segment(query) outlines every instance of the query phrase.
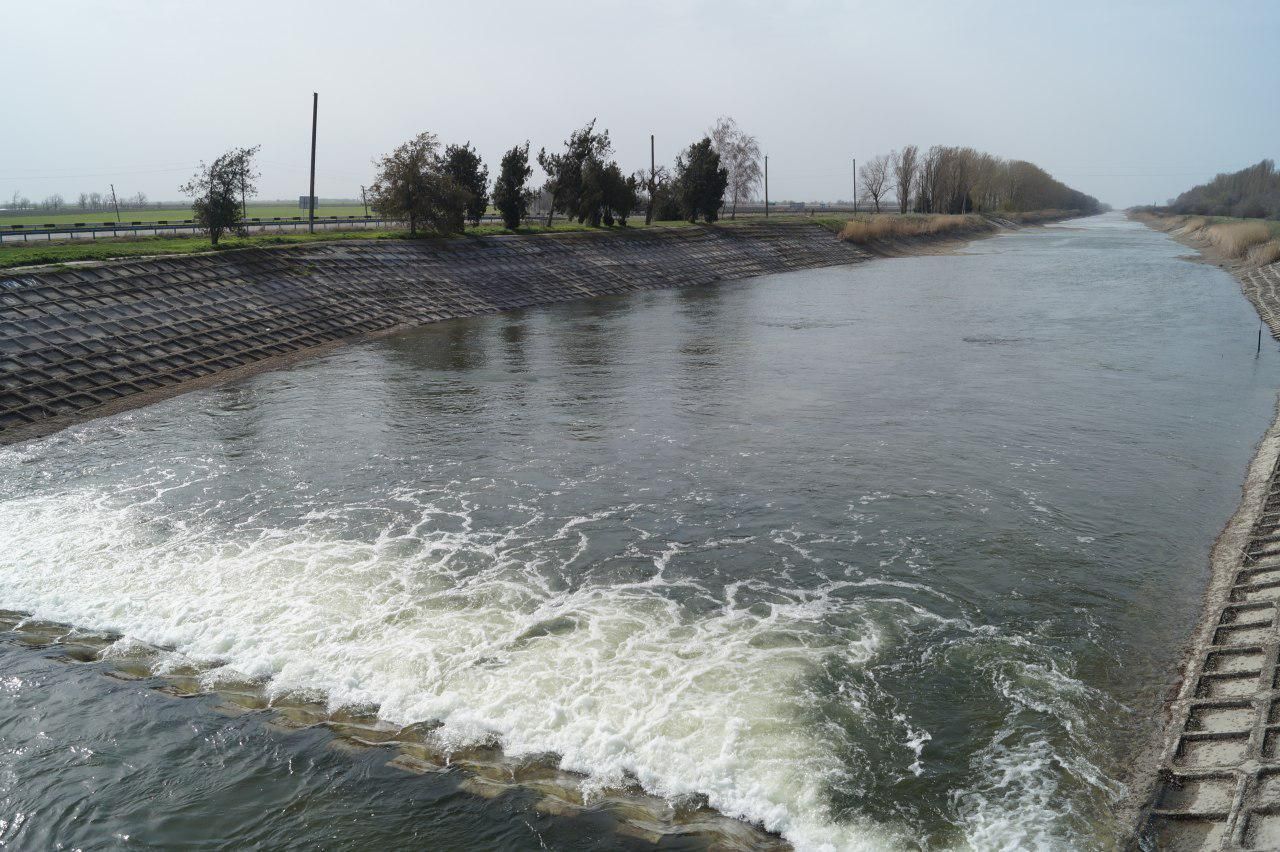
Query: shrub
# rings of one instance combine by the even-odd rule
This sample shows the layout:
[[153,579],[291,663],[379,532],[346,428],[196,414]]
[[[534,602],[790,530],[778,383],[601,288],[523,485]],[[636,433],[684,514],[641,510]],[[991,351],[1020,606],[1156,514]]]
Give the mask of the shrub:
[[655,198],[653,219],[659,221],[678,221],[684,218],[674,187],[669,184],[659,185]]

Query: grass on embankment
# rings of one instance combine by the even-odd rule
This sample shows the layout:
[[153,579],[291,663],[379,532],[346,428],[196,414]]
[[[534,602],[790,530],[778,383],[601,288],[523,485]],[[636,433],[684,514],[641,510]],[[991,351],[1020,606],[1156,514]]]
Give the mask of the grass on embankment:
[[[407,230],[361,230],[347,231],[326,230],[313,233],[254,234],[243,237],[225,236],[215,250],[206,236],[154,236],[91,240],[85,239],[24,243],[12,242],[0,243],[0,269],[162,255],[178,255],[315,242],[347,240],[410,239]],[[544,224],[533,222],[514,231],[496,223],[467,228],[465,234],[453,239],[512,234],[548,234],[585,231],[616,232],[645,229],[643,218],[631,220],[627,228],[598,228],[585,224],[558,222],[549,227]],[[662,221],[647,227],[689,227],[691,223],[680,221]],[[432,234],[423,234],[421,239],[439,239]]]
[[1280,261],[1280,220],[1244,219],[1225,217],[1187,216],[1162,217],[1148,215],[1144,218],[1154,221],[1157,227],[1178,236],[1207,244],[1227,259],[1241,262],[1253,267],[1268,265]]
[[338,232],[258,235],[243,237],[224,237],[216,249],[211,248],[209,238],[197,235],[178,237],[139,237],[123,239],[75,240],[34,243],[11,243],[0,246],[0,269],[18,267],[148,256],[188,254],[328,240],[349,239],[386,239],[401,236],[394,232],[362,231],[358,232]]

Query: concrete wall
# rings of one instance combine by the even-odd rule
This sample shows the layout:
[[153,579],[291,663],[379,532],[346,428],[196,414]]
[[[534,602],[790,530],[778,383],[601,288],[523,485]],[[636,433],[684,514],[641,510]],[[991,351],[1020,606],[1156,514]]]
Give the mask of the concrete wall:
[[360,240],[125,262],[0,277],[0,442],[10,442],[144,402],[319,346],[404,326],[603,295],[709,282],[861,261],[869,255],[813,224],[753,222],[731,226],[468,239],[426,242]]

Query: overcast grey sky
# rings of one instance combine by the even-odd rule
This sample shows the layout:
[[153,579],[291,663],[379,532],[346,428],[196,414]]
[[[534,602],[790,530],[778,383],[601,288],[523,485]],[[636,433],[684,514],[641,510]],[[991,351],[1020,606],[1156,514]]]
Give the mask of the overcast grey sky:
[[0,78],[6,82],[0,138],[0,198],[18,191],[32,198],[107,189],[171,200],[197,163],[231,146],[261,144],[261,198],[305,195],[312,91],[320,92],[318,195],[353,197],[371,178],[370,159],[424,129],[447,141],[471,140],[491,165],[517,141],[557,148],[570,131],[595,115],[610,132],[625,170],[647,166],[649,133],[656,133],[658,160],[668,162],[720,115],[733,115],[769,153],[772,198],[830,201],[850,197],[850,157],[864,158],[907,143],[964,145],[1035,162],[1069,184],[1118,206],[1164,200],[1196,182],[1280,153],[1280,1],[1224,0],[1217,2],[817,2],[693,2],[689,0],[439,3],[375,0],[287,2],[58,2],[8,3],[0,19]]

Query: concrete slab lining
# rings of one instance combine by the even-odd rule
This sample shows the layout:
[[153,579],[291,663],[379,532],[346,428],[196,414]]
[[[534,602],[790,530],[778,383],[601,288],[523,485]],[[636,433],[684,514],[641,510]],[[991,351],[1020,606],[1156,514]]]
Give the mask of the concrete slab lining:
[[315,347],[413,325],[598,296],[719,281],[861,261],[870,255],[815,224],[754,222],[724,227],[655,228],[625,232],[574,232],[555,235],[491,237],[441,241],[355,241],[155,259],[0,276],[0,442],[19,440],[74,422],[152,400],[158,395]]
[[[1171,704],[1154,772],[1140,782],[1138,829],[1131,846],[1144,850],[1244,850],[1280,848],[1280,612],[1280,419],[1263,439],[1249,471],[1240,508],[1214,547],[1210,583],[1201,620],[1188,652],[1178,694]],[[1280,264],[1237,273],[1244,290],[1275,337],[1280,341]]]

